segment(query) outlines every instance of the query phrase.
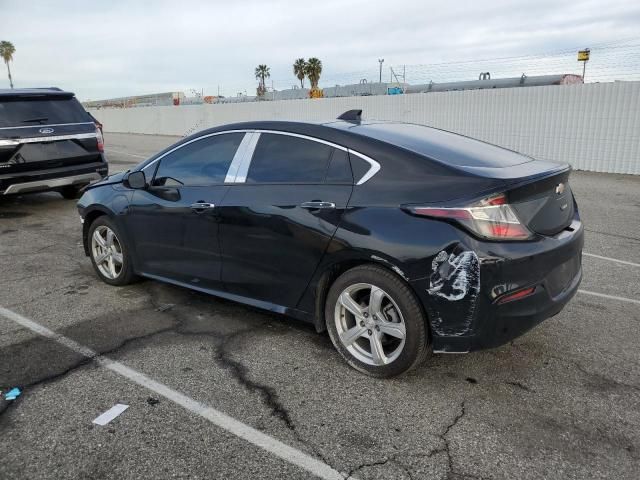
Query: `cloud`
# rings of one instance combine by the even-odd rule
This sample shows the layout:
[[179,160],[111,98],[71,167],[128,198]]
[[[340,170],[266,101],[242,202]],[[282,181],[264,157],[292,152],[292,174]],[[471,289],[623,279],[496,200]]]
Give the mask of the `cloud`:
[[[254,92],[256,84],[252,73],[256,64],[265,63],[271,67],[272,80],[276,88],[287,88],[297,83],[290,66],[295,58],[317,56],[323,60],[323,85],[377,78],[378,58],[385,58],[385,66],[442,63],[535,54],[637,36],[640,24],[640,5],[636,2],[611,0],[603,7],[602,2],[589,1],[561,2],[546,0],[525,2],[503,1],[484,2],[407,0],[398,3],[363,1],[326,0],[322,2],[278,1],[138,2],[116,1],[91,3],[62,0],[40,3],[4,0],[1,38],[13,42],[17,50],[12,68],[16,87],[57,85],[76,92],[81,100],[156,92],[195,89],[214,95],[220,86],[222,94],[231,95],[241,91]],[[442,67],[411,70],[416,82],[428,78],[467,79],[480,65],[465,70],[453,64],[448,72]],[[577,67],[574,56],[568,57],[572,69]]]

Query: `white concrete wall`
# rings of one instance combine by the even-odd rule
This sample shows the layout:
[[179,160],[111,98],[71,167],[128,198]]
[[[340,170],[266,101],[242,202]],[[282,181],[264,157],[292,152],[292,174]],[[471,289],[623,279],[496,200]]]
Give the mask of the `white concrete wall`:
[[578,169],[602,172],[640,174],[640,81],[566,86],[553,86],[382,96],[256,102],[232,104],[105,109],[92,111],[109,132],[175,135],[183,135],[216,125],[249,120],[330,120],[349,109],[361,108],[365,119],[395,120],[422,124],[449,130],[500,145],[542,159],[568,162]]

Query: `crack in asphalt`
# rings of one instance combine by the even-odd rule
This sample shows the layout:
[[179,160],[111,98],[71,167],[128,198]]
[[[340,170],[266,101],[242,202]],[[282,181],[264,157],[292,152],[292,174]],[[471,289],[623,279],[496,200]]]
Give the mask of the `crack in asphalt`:
[[[244,328],[225,335],[209,331],[189,331],[187,325],[190,319],[182,314],[177,307],[190,305],[189,303],[173,304],[168,309],[166,304],[159,303],[152,289],[147,292],[149,298],[149,307],[139,309],[125,314],[129,315],[152,310],[160,314],[169,315],[173,320],[170,326],[144,334],[125,339],[113,347],[105,350],[93,349],[96,354],[90,357],[82,357],[79,361],[59,372],[38,379],[27,384],[19,385],[23,393],[39,385],[56,381],[68,375],[77,369],[94,362],[97,358],[114,354],[135,343],[141,342],[166,333],[173,333],[183,336],[209,336],[215,340],[215,355],[214,359],[221,367],[230,372],[233,378],[250,392],[259,394],[262,404],[269,409],[271,415],[283,422],[287,429],[292,432],[296,440],[308,448],[327,465],[331,465],[325,456],[314,444],[303,438],[292,419],[289,411],[281,401],[275,388],[258,382],[250,378],[248,368],[239,361],[231,358],[228,346],[234,340],[248,333],[258,331],[265,328],[268,322],[263,322],[248,328]],[[0,405],[0,416],[1,416],[21,399]]]
[[401,451],[377,461],[366,462],[352,468],[345,478],[350,479],[357,473],[363,469],[369,467],[375,467],[393,463],[399,466],[406,473],[410,480],[413,480],[413,475],[408,467],[397,459],[401,455],[405,457],[410,455],[430,458],[439,454],[445,454],[447,461],[447,471],[446,480],[472,479],[480,480],[484,477],[480,476],[456,471],[454,464],[449,441],[448,436],[451,431],[466,414],[466,399],[460,405],[460,410],[451,421],[447,424],[442,432],[436,436],[442,441],[442,446],[425,452],[420,450],[414,453],[410,453],[406,451]]
[[352,469],[346,474],[345,479],[348,480],[353,479],[353,475],[355,474],[364,468],[384,465],[392,461],[391,458],[385,458],[384,460],[376,461],[362,464]]

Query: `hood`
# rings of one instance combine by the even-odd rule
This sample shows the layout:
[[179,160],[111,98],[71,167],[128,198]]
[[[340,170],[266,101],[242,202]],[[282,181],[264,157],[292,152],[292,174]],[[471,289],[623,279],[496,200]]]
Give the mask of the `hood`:
[[101,180],[95,183],[89,185],[86,189],[88,190],[96,187],[121,183],[126,175],[131,171],[126,169],[126,171],[118,172],[108,176]]

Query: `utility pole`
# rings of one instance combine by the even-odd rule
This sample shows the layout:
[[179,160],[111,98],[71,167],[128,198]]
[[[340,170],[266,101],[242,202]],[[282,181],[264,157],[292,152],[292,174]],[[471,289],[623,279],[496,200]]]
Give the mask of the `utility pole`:
[[378,59],[379,65],[379,83],[382,83],[382,70],[384,59],[382,58],[383,59]]

